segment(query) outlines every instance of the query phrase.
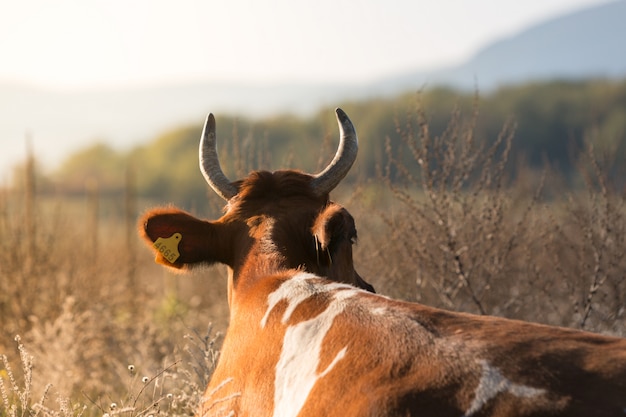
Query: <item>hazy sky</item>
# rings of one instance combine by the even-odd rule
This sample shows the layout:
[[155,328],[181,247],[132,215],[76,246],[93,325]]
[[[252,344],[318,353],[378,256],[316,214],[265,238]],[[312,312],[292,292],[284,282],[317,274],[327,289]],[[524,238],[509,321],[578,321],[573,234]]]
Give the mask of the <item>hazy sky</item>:
[[[461,63],[490,42],[514,34],[535,24],[581,8],[606,3],[611,0],[235,0],[0,0],[0,83],[20,82],[60,90],[87,90],[193,81],[294,82],[362,83],[407,72]],[[0,183],[4,182],[13,165],[25,159],[24,132],[32,136],[36,156],[46,169],[54,168],[69,154],[87,146],[97,137],[114,146],[148,139],[157,126],[142,126],[141,133],[114,136],[121,127],[91,116],[88,106],[71,110],[59,109],[56,117],[39,117],[28,112],[4,121],[0,116]],[[48,116],[57,109],[52,107],[46,110]],[[82,131],[75,126],[78,117]]]
[[22,81],[60,89],[120,86],[187,80],[275,81],[318,81],[363,82],[405,71],[458,63],[492,40],[515,33],[527,26],[569,11],[607,1],[603,0],[273,0],[264,1],[244,0],[94,0],[0,0],[0,80]]

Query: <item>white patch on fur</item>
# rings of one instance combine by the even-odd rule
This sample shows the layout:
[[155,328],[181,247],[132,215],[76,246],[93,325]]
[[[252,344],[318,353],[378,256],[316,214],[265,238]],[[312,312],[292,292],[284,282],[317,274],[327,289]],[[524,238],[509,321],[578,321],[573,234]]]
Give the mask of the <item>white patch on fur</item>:
[[328,374],[340,360],[345,357],[347,351],[346,347],[339,351],[331,362],[325,369],[318,373],[322,344],[333,323],[336,316],[343,312],[346,306],[345,301],[361,291],[345,284],[333,283],[321,285],[308,283],[307,280],[316,276],[305,273],[300,273],[286,281],[268,297],[268,309],[261,322],[261,328],[266,325],[268,316],[277,303],[283,300],[287,301],[288,305],[280,322],[286,323],[297,306],[303,301],[316,293],[340,290],[334,294],[327,308],[317,316],[290,326],[286,330],[280,357],[276,367],[274,405],[274,417],[297,415],[304,405],[311,391],[318,380]]
[[388,314],[389,313],[389,309],[385,307],[376,307],[371,310],[371,313],[374,315],[384,316]]
[[320,278],[312,273],[300,272],[281,284],[280,287],[273,292],[268,297],[268,307],[265,314],[260,323],[262,329],[266,326],[269,315],[275,306],[282,300],[287,300],[288,305],[281,320],[283,324],[287,322],[293,312],[302,302],[321,289],[325,292],[332,291],[338,289],[354,289],[351,285],[340,283],[331,283],[323,285],[314,285],[308,282],[311,278]]
[[483,369],[481,379],[475,393],[475,397],[469,409],[465,412],[464,417],[469,417],[477,412],[492,399],[501,393],[507,392],[517,397],[524,398],[531,398],[545,394],[545,389],[540,389],[514,383],[502,375],[498,369],[489,365],[485,360],[480,361]]
[[268,307],[265,314],[260,323],[262,329],[264,328],[267,322],[269,315],[278,302],[284,299],[288,299],[289,303],[288,307],[283,316],[282,322],[284,323],[299,304],[311,295],[310,291],[306,290],[303,285],[286,285],[292,281],[300,281],[304,282],[311,278],[315,278],[315,275],[308,273],[299,273],[283,283],[273,292],[268,297]]

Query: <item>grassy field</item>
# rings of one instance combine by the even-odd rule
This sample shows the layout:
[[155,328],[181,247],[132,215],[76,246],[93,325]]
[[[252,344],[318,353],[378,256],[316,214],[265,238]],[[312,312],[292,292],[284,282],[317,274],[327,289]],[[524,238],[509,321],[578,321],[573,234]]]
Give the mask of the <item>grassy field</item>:
[[[493,146],[485,149],[472,135],[471,125],[453,116],[447,131],[439,137],[431,137],[419,111],[397,128],[404,140],[401,148],[387,150],[386,165],[378,167],[378,177],[353,185],[343,184],[332,196],[354,215],[360,235],[355,250],[355,269],[382,294],[448,309],[494,315],[626,336],[626,211],[624,191],[613,188],[607,174],[611,161],[596,153],[591,145],[578,164],[581,186],[574,188],[566,185],[557,171],[547,168],[543,173],[521,168],[515,180],[507,176],[505,168],[513,159],[509,152],[514,128],[507,125]],[[225,267],[213,267],[178,276],[155,265],[148,250],[141,246],[136,231],[136,216],[151,205],[168,203],[143,201],[130,191],[118,199],[100,196],[94,184],[73,198],[40,195],[28,173],[23,185],[0,193],[0,287],[0,383],[0,417],[13,416],[190,415],[217,359],[221,336],[228,324]]]

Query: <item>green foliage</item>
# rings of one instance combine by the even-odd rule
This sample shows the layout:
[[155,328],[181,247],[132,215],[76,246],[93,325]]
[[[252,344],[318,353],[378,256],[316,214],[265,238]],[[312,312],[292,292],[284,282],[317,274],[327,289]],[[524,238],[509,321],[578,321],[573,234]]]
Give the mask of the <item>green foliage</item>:
[[164,133],[149,145],[135,149],[129,159],[134,166],[137,174],[137,186],[140,194],[148,198],[161,199],[167,196],[174,201],[178,202],[187,207],[191,207],[202,196],[206,195],[206,185],[198,170],[198,164],[193,162],[198,160],[198,140],[201,131],[199,126],[191,126],[177,129]]
[[63,164],[59,170],[54,174],[54,179],[59,183],[63,184],[63,188],[68,191],[75,192],[82,192],[86,187],[88,188],[95,184],[103,192],[113,192],[120,189],[120,185],[124,184],[124,180],[127,162],[125,155],[116,151],[106,144],[101,143],[97,143],[70,156]]
[[[454,112],[461,113],[460,123],[471,124],[476,138],[488,144],[495,142],[503,126],[511,122],[517,127],[511,151],[512,162],[507,169],[510,176],[517,176],[519,167],[528,165],[532,169],[542,169],[547,163],[564,173],[568,184],[581,185],[575,166],[581,154],[584,140],[591,137],[597,151],[615,156],[617,160],[626,158],[626,81],[557,81],[506,87],[484,96],[443,88],[433,88],[417,93],[408,93],[394,97],[342,103],[358,129],[360,143],[359,158],[346,182],[354,183],[356,179],[374,178],[385,160],[385,142],[388,137],[391,146],[398,149],[402,144],[400,131],[408,121],[407,114],[420,107],[433,137],[442,137]],[[199,123],[166,132],[147,145],[136,148],[127,155],[118,152],[103,144],[95,145],[70,157],[56,173],[55,178],[66,189],[79,190],[85,187],[85,181],[95,181],[101,190],[122,190],[128,163],[136,168],[139,195],[155,200],[172,202],[189,209],[205,209],[207,204],[207,189],[195,163],[201,127]],[[231,179],[241,178],[252,170],[294,168],[315,172],[329,162],[336,149],[337,129],[331,110],[327,108],[307,119],[286,115],[254,121],[217,114],[218,149],[224,170]],[[622,175],[618,167],[614,167],[611,175]],[[479,117],[474,117],[477,102]]]
[[[624,130],[615,124],[617,119],[625,120],[626,114],[626,81],[618,82],[602,81],[574,82],[556,81],[554,82],[528,85],[501,89],[485,100],[481,107],[481,113],[490,115],[489,124],[482,122],[486,132],[492,133],[508,117],[513,117],[518,125],[514,153],[524,154],[532,167],[540,167],[547,161],[558,166],[567,174],[571,174],[582,150],[585,137],[592,129],[599,134],[593,139],[599,143],[625,143]],[[620,145],[620,151],[624,156],[624,146]]]

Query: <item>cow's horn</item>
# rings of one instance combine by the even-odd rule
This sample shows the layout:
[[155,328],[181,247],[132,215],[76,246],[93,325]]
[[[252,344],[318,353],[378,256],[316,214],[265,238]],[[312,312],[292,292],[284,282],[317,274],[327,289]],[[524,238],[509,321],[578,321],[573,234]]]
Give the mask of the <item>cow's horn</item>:
[[336,108],[336,115],[340,131],[340,142],[336,153],[330,164],[321,172],[315,175],[312,184],[314,190],[317,195],[321,195],[326,194],[333,190],[347,174],[356,159],[358,148],[358,140],[355,128],[345,112],[339,108]]
[[200,169],[206,181],[219,196],[228,201],[237,194],[237,189],[228,179],[223,172],[220,165],[217,153],[216,134],[216,128],[215,119],[212,113],[207,116],[202,134],[199,149],[199,157]]

